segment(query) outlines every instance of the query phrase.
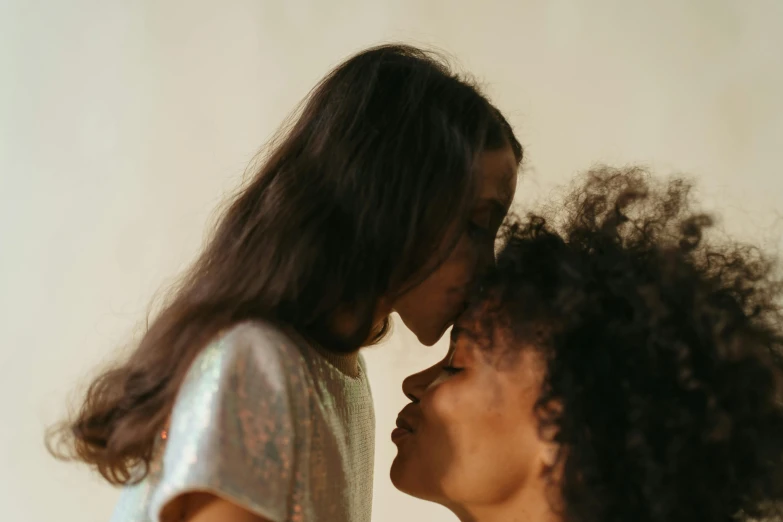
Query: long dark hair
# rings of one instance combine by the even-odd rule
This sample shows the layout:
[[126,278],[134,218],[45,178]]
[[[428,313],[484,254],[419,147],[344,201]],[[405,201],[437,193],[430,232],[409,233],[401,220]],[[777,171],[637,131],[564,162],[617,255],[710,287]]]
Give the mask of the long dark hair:
[[[99,376],[90,386],[77,417],[55,429],[48,440],[50,450],[61,458],[80,460],[92,465],[111,483],[122,484],[145,477],[156,438],[168,418],[182,380],[195,357],[218,331],[246,319],[261,318],[289,325],[331,351],[350,352],[383,335],[389,323],[375,331],[373,316],[379,299],[401,291],[421,276],[421,269],[461,233],[460,221],[466,221],[476,196],[477,162],[482,150],[511,146],[519,162],[523,152],[508,123],[474,85],[452,73],[443,59],[429,52],[403,45],[388,45],[365,50],[342,63],[314,88],[291,125],[272,148],[256,175],[237,195],[217,225],[214,235],[127,360]],[[336,313],[352,313],[357,320],[354,331],[339,336],[333,328]]]

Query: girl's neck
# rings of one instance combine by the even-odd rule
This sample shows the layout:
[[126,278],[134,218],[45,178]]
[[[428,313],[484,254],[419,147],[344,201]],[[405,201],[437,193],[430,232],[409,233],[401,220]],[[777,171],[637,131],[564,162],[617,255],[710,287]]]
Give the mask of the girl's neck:
[[341,353],[328,350],[311,337],[291,327],[286,327],[289,333],[293,335],[310,348],[314,352],[343,374],[353,378],[359,377],[361,370],[359,362],[359,350],[348,353]]
[[348,354],[330,352],[321,348],[320,346],[315,345],[314,348],[319,354],[342,373],[351,377],[358,377],[360,373],[359,356],[359,350]]

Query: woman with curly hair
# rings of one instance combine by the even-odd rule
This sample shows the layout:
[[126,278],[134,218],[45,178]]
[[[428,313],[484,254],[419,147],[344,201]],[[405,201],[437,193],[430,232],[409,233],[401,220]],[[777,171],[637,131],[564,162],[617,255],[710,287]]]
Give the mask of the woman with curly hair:
[[403,409],[392,437],[399,449],[390,476],[401,491],[447,506],[463,521],[600,522],[704,522],[738,520],[781,520],[783,493],[783,292],[772,261],[754,247],[710,241],[706,234],[714,222],[709,215],[693,212],[686,181],[655,182],[642,171],[592,171],[550,220],[536,214],[508,226],[497,267],[453,330],[451,347],[442,363],[406,379],[402,388],[411,402]]

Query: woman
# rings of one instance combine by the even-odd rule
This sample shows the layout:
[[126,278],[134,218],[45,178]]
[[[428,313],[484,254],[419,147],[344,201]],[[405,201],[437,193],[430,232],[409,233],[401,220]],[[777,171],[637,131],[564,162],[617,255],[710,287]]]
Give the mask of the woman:
[[113,518],[115,522],[166,521],[211,522],[315,520],[370,521],[375,415],[359,349],[379,340],[388,329],[390,315],[394,310],[425,345],[435,343],[465,306],[466,288],[494,258],[493,241],[513,196],[522,150],[506,120],[473,85],[458,77],[433,55],[409,46],[392,45],[365,50],[338,66],[312,91],[294,122],[272,149],[260,169],[221,218],[213,238],[128,360],[100,376],[90,387],[78,415],[58,432],[66,446],[55,453],[93,465],[109,482],[127,486]]
[[639,172],[593,171],[550,222],[536,215],[509,227],[496,271],[452,331],[452,346],[443,362],[405,380],[403,390],[412,402],[402,410],[392,437],[399,450],[391,471],[392,482],[403,492],[445,505],[463,521],[590,522],[723,522],[731,520],[783,520],[783,288],[772,272],[772,264],[752,247],[719,244],[703,238],[713,220],[690,209],[687,183],[656,184]]

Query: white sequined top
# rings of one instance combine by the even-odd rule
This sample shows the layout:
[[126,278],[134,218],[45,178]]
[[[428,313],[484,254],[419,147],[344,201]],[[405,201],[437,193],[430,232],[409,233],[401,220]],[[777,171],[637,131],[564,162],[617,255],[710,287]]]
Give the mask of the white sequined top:
[[266,323],[254,322],[237,325],[208,346],[193,363],[176,400],[168,430],[162,434],[158,455],[144,481],[124,489],[111,522],[169,522],[158,515],[163,507],[178,495],[188,491],[211,492],[273,522],[298,521],[370,522],[371,515],[375,419],[371,393],[361,356],[357,375],[353,376],[317,352],[303,340]]

